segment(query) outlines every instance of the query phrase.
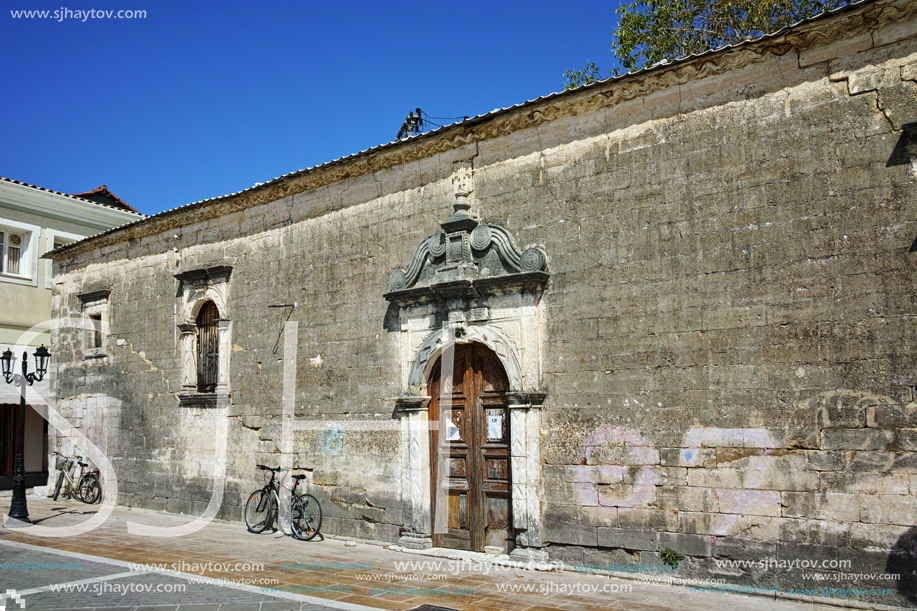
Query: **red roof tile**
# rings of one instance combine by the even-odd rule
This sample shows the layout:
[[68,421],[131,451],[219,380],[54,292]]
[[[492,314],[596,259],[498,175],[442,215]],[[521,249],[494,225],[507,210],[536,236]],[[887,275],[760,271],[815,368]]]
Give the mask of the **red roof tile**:
[[106,185],[101,185],[94,190],[82,193],[72,194],[73,197],[77,197],[105,205],[109,205],[113,207],[124,209],[131,212],[139,212],[116,195],[110,191]]

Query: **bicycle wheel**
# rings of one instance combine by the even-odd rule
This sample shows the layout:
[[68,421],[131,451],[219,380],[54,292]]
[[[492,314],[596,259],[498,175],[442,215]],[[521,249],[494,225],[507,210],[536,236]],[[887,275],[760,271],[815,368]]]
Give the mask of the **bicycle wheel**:
[[246,503],[244,517],[246,525],[249,531],[253,533],[262,533],[270,524],[274,509],[272,496],[269,491],[262,489],[252,493]]
[[293,501],[291,507],[291,528],[294,535],[297,539],[307,541],[312,539],[319,533],[322,522],[322,513],[320,505],[317,499],[313,496],[309,494],[303,494],[297,496]]
[[62,472],[59,472],[55,487],[52,499],[56,501],[58,499],[63,482],[64,476]]
[[87,474],[81,478],[78,488],[78,494],[80,498],[84,503],[91,504],[97,503],[101,500],[102,492],[99,480],[94,474]]

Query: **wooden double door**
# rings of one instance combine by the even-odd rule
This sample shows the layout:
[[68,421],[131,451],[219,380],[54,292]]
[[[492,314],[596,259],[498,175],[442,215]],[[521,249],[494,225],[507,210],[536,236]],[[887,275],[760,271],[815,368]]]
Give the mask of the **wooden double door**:
[[478,344],[464,344],[448,348],[434,367],[429,382],[431,430],[431,467],[433,500],[434,546],[483,551],[485,546],[494,546],[508,552],[514,545],[511,511],[510,432],[507,396],[508,382],[505,372],[497,356],[486,347]]

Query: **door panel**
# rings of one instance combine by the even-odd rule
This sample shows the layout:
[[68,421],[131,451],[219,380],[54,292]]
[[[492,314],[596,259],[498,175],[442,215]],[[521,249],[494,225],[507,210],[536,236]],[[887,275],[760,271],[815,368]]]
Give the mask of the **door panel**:
[[[431,430],[431,471],[434,501],[434,524],[447,528],[446,532],[434,534],[434,545],[482,551],[485,546],[496,546],[508,552],[513,542],[510,508],[511,479],[509,453],[509,417],[506,398],[508,382],[498,358],[487,347],[471,344],[458,345],[444,353],[445,358],[454,360],[453,372],[447,375],[446,384],[442,379],[442,359],[434,367],[429,384],[431,399],[429,417],[439,425]],[[436,494],[441,479],[441,495]]]
[[431,418],[439,420],[439,426],[431,431],[431,447],[442,447],[442,461],[431,460],[431,472],[433,496],[437,494],[436,481],[443,479],[441,498],[448,510],[434,514],[435,530],[446,529],[437,545],[470,550],[471,538],[468,512],[469,502],[471,456],[469,451],[470,425],[466,417],[467,396],[466,392],[467,366],[467,355],[462,351],[455,351],[453,371],[446,368],[446,380],[442,379],[442,363],[437,363],[431,388],[435,387],[435,395],[431,403]]

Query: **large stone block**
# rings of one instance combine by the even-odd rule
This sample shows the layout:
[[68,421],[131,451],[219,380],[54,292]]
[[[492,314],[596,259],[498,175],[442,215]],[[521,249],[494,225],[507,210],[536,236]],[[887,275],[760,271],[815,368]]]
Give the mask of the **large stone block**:
[[843,470],[846,460],[844,452],[840,451],[812,451],[807,453],[809,469],[816,471],[839,471]]
[[888,446],[889,441],[888,437],[883,431],[868,429],[832,429],[823,431],[822,436],[824,447],[830,450],[864,450],[868,451],[883,450]]
[[899,525],[903,526],[912,525],[917,521],[917,510],[910,495],[882,495],[867,494],[859,496],[859,505],[860,521],[868,523],[890,525]]
[[663,532],[658,534],[658,542],[659,550],[672,549],[683,555],[690,556],[709,556],[711,555],[715,538],[689,534]]
[[917,428],[912,428],[908,429],[900,429],[897,433],[897,439],[900,449],[906,451],[917,451]]
[[600,527],[597,529],[598,541],[598,545],[602,547],[619,548],[630,550],[640,550],[655,551],[657,548],[657,533],[654,531],[642,531],[627,529]]
[[597,538],[596,527],[592,526],[557,521],[548,516],[545,519],[545,540],[549,542],[571,545],[590,546],[595,547],[597,544]]

